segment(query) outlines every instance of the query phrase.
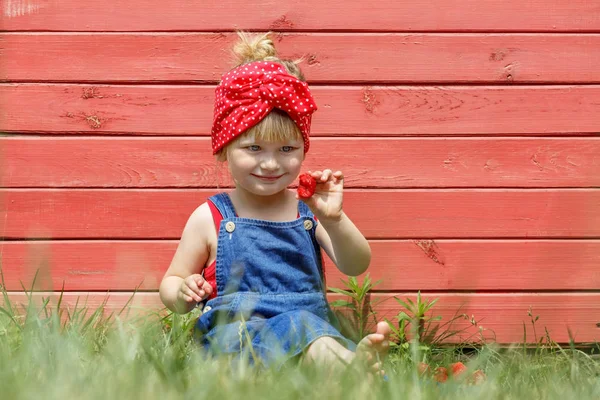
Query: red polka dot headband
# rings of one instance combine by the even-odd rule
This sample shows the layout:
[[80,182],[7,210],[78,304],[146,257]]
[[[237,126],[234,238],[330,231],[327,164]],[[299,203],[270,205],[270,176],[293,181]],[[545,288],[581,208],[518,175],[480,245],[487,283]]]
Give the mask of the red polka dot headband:
[[289,74],[283,65],[274,62],[260,61],[243,65],[225,74],[215,91],[215,112],[211,134],[213,155],[233,140],[250,128],[257,124],[270,112],[275,108],[280,109],[288,114],[299,128],[303,136],[305,153],[309,148],[309,138],[312,113],[318,109],[306,83]]

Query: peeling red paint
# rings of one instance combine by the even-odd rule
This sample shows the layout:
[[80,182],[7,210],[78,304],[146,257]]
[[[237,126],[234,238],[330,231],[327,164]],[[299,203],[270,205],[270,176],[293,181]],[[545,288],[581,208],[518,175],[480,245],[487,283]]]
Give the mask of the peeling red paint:
[[375,109],[380,103],[376,96],[372,91],[372,87],[365,87],[363,90],[363,97],[362,101],[365,105],[366,110],[370,113],[373,113]]
[[105,97],[101,95],[97,92],[98,87],[90,87],[88,88],[83,88],[83,92],[81,98],[86,99],[94,98],[98,98],[100,99]]
[[413,240],[413,242],[432,260],[438,264],[445,265],[445,261],[444,261],[442,256],[439,251],[439,248],[436,243],[432,240]]
[[489,59],[491,61],[500,61],[504,59],[506,54],[505,53],[504,51],[499,50],[491,53]]
[[62,117],[68,118],[75,119],[86,122],[90,128],[94,129],[98,129],[102,127],[102,124],[108,121],[108,119],[101,117],[97,115],[93,112],[92,114],[80,113],[76,115],[70,112],[66,112]]
[[513,81],[514,79],[514,75],[516,71],[518,64],[513,62],[508,64],[504,66],[504,72],[503,72],[507,81]]
[[289,20],[285,14],[284,14],[273,22],[270,26],[271,29],[279,29],[281,28],[290,29],[294,28],[294,23],[290,20]]
[[310,54],[307,61],[308,65],[312,66],[315,65],[320,65],[320,61],[317,58],[316,54]]
[[102,124],[103,120],[99,117],[96,115],[90,115],[85,118],[88,123],[89,126],[93,129],[98,129],[102,127]]

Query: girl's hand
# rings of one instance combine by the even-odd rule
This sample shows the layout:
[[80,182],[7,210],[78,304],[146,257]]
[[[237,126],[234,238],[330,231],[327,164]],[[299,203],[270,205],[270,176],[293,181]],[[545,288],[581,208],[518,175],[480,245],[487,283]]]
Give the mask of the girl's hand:
[[[343,191],[343,173],[340,171],[333,172],[329,169],[322,171],[308,172],[317,182],[315,192],[313,196],[307,199],[303,199],[318,219],[322,221],[327,220],[335,221],[341,219],[342,215]],[[298,198],[297,193],[295,198]]]
[[185,302],[187,304],[194,303],[198,303],[211,295],[213,290],[209,283],[199,274],[193,274],[184,279],[181,284],[180,289],[178,293],[178,298]]

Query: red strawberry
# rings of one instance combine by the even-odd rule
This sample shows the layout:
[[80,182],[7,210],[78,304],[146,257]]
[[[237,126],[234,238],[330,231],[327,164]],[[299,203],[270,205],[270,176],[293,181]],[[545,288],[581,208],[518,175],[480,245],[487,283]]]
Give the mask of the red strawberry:
[[444,367],[439,367],[435,369],[434,380],[438,382],[442,382],[442,383],[447,381],[448,377],[447,369]]
[[452,373],[453,376],[457,377],[466,371],[467,371],[467,367],[461,362],[457,362],[450,365]]
[[421,363],[417,364],[417,368],[419,375],[423,375],[430,372],[430,368],[429,365],[423,362],[419,362]]
[[486,376],[483,372],[482,370],[476,370],[472,374],[467,381],[470,384],[477,385],[482,383],[486,380]]
[[309,173],[304,173],[299,176],[298,195],[301,199],[307,199],[311,197],[315,193],[316,185],[316,181]]

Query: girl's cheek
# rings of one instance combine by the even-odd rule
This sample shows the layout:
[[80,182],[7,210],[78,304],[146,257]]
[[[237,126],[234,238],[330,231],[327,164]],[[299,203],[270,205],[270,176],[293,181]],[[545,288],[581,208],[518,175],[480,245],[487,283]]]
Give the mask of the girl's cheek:
[[293,168],[301,168],[303,160],[302,158],[294,158],[294,159],[290,161],[290,167]]

